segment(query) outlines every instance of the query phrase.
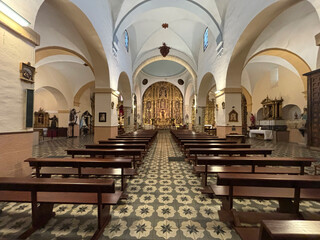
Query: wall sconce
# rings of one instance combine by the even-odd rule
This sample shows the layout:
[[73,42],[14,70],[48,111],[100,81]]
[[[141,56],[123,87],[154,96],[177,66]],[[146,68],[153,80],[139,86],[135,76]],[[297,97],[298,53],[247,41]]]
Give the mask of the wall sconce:
[[30,22],[29,22],[15,11],[7,5],[4,2],[0,1],[0,12],[4,13],[7,16],[14,21],[20,25],[24,27],[28,27],[30,24]]
[[111,109],[114,109],[114,102],[111,102]]
[[225,102],[222,102],[222,109],[225,109]]
[[216,104],[216,111],[218,111],[218,104]]

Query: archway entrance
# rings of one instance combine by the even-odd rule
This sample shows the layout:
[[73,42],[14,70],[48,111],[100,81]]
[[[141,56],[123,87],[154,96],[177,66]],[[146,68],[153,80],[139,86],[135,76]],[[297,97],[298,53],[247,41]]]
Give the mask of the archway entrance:
[[183,124],[182,120],[183,112],[183,98],[182,94],[178,88],[172,84],[167,82],[157,82],[150,86],[145,92],[143,96],[143,121],[144,125],[153,125],[157,127],[162,128],[168,127],[173,125],[176,126]]

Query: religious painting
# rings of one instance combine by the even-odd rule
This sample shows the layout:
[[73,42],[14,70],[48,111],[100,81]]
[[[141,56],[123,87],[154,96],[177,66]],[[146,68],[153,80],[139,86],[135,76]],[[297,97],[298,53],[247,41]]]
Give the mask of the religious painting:
[[183,124],[182,118],[183,120],[183,98],[182,94],[178,88],[172,84],[167,82],[159,82],[150,86],[145,92],[143,98],[143,121],[145,125],[166,126],[179,125]]
[[106,112],[99,112],[99,122],[106,122]]
[[30,63],[20,63],[20,79],[27,82],[34,83],[35,68],[30,65]]
[[229,122],[238,122],[238,113],[233,109],[229,114]]

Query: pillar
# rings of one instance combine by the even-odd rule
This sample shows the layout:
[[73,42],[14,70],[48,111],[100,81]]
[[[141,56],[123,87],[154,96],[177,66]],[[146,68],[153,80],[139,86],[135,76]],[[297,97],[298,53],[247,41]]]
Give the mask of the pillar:
[[196,114],[195,125],[195,131],[198,132],[204,132],[204,126],[205,116],[205,112],[206,106],[197,106]]
[[118,92],[110,88],[95,88],[95,110],[94,117],[95,115],[94,132],[94,141],[96,144],[100,140],[105,140],[109,138],[114,137],[118,135],[118,115],[117,111],[118,97]]
[[[220,91],[217,91],[216,96],[216,109],[215,113],[216,115],[216,119],[217,137],[223,138],[229,134],[242,134],[242,116],[241,118],[242,111],[241,106],[242,94],[242,90],[237,88],[227,88]],[[237,122],[232,117],[230,118],[230,113],[234,110],[237,114]]]
[[124,129],[126,133],[131,132],[135,131],[134,130],[134,116],[132,107],[125,106],[123,107],[124,113]]

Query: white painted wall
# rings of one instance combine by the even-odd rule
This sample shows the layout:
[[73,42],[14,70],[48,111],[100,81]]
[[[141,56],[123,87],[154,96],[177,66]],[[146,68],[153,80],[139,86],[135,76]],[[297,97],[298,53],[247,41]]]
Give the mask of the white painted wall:
[[320,24],[318,15],[313,6],[306,1],[303,1],[288,9],[271,22],[256,40],[248,55],[249,58],[256,53],[262,50],[270,48],[279,48],[291,51],[303,58],[311,68],[312,70],[316,70],[318,48],[315,44],[315,40],[314,36],[320,32]]
[[1,61],[0,68],[0,105],[2,109],[0,113],[0,132],[9,132],[22,131],[26,130],[25,114],[26,108],[26,89],[33,89],[34,85],[20,80],[20,74],[19,70],[20,62],[30,62],[33,66],[35,61],[34,54],[34,47],[18,37],[10,31],[0,26],[0,57]]
[[266,74],[258,80],[253,90],[252,99],[253,103],[252,107],[254,115],[256,115],[258,110],[261,108],[261,104],[262,100],[266,98],[267,96],[271,99],[277,98],[278,99],[283,98],[283,106],[290,104],[296,105],[301,109],[306,106],[306,101],[302,92],[303,90],[303,84],[300,78],[298,78],[295,74],[283,67],[279,67],[279,81],[277,86],[271,87],[270,75]]

